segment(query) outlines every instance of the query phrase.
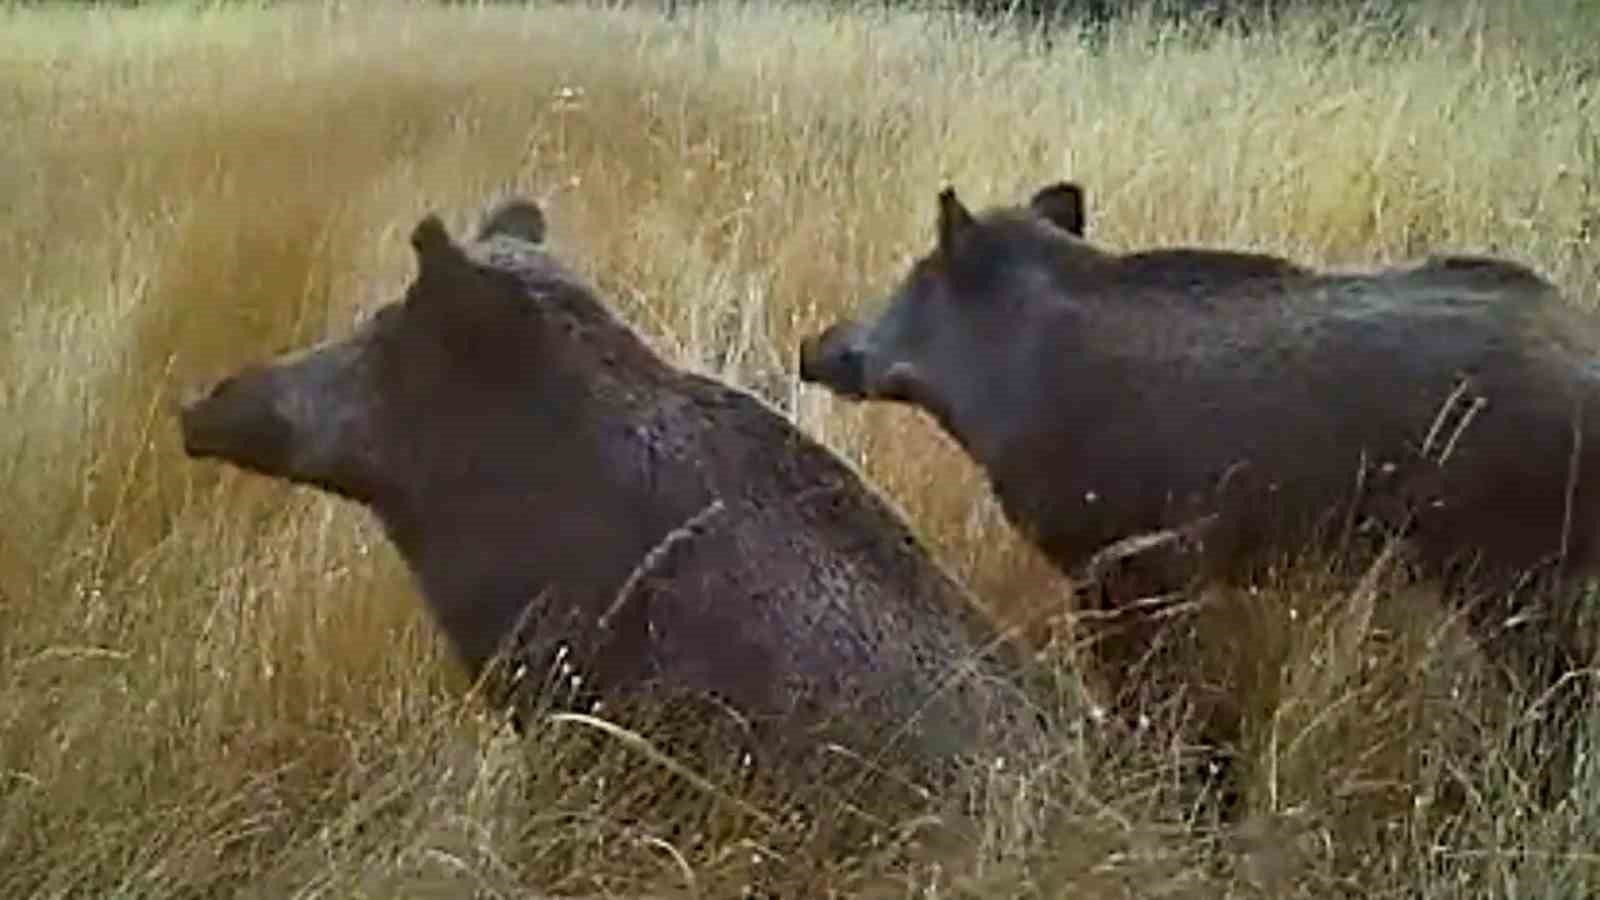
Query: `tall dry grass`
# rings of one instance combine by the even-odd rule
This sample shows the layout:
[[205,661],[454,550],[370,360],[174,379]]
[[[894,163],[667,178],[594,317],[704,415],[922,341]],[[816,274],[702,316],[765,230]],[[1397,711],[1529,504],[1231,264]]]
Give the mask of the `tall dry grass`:
[[[1135,18],[1098,50],[1057,33],[1054,46],[946,17],[710,5],[669,21],[647,10],[334,4],[280,8],[35,9],[0,12],[0,317],[0,895],[20,897],[506,897],[570,891],[730,896],[754,882],[797,896],[1584,896],[1595,891],[1600,777],[1584,770],[1564,804],[1540,808],[1517,773],[1540,749],[1525,726],[1529,697],[1492,686],[1448,615],[1420,592],[1354,591],[1304,571],[1271,592],[1196,601],[1193,690],[1153,706],[1144,731],[1073,720],[1050,767],[1014,772],[987,807],[945,811],[960,841],[894,822],[845,853],[768,797],[757,820],[590,729],[552,724],[521,743],[476,714],[394,554],[362,512],[335,500],[181,458],[168,410],[184,387],[246,360],[344,328],[362,309],[396,296],[411,272],[405,232],[429,209],[464,227],[493,196],[522,191],[547,203],[558,248],[670,357],[754,388],[865,468],[999,615],[1044,641],[1067,592],[1002,523],[972,467],[926,422],[904,410],[846,408],[795,384],[794,337],[885,288],[905,258],[929,244],[935,191],[948,180],[973,202],[1013,201],[1045,181],[1072,176],[1090,187],[1093,237],[1115,247],[1186,241],[1252,247],[1331,264],[1389,260],[1435,249],[1494,251],[1537,266],[1588,307],[1600,300],[1600,75],[1586,46],[1600,28],[1582,0],[1427,7],[1399,34],[1296,16],[1277,31],[1203,37]],[[1218,702],[1240,723],[1240,819],[1215,819],[1185,755],[1183,719]],[[1079,673],[1067,653],[1053,658],[1066,683]]]

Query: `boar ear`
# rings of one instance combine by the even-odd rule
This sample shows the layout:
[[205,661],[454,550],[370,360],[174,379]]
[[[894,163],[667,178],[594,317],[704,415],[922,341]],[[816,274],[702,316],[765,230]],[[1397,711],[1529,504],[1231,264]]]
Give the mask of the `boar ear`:
[[1083,190],[1078,184],[1070,182],[1058,182],[1038,190],[1031,199],[1030,206],[1038,215],[1074,236],[1083,237],[1085,233],[1086,217]]
[[467,325],[490,317],[494,306],[484,300],[486,282],[462,249],[450,237],[438,215],[430,214],[422,219],[412,231],[411,243],[417,254],[419,273],[408,294],[419,308],[449,310],[449,320]]
[[477,235],[478,241],[497,235],[503,235],[523,240],[535,244],[541,244],[545,238],[546,222],[543,212],[534,201],[523,198],[514,198],[496,206],[485,219]]
[[416,225],[412,232],[410,241],[417,255],[422,269],[426,271],[442,263],[453,263],[462,259],[461,251],[456,247],[439,217],[435,214],[428,214]]
[[946,251],[952,249],[955,241],[961,234],[975,223],[970,213],[958,198],[954,187],[945,187],[938,196],[939,213],[938,218],[938,233],[939,249]]

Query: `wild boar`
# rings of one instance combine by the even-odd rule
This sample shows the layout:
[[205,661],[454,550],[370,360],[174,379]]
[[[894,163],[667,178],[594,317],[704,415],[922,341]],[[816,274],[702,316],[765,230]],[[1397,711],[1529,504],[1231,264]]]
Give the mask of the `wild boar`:
[[[985,472],[1010,521],[1069,575],[1097,575],[1108,548],[1154,534],[1156,548],[1104,569],[1144,591],[1176,589],[1201,576],[1246,581],[1305,548],[1343,548],[1363,523],[1406,534],[1418,565],[1452,583],[1507,588],[1532,571],[1563,577],[1592,570],[1600,556],[1600,342],[1595,319],[1562,300],[1553,284],[1517,263],[1478,256],[1445,256],[1365,271],[1321,271],[1270,255],[1184,247],[1117,253],[1087,241],[1083,187],[1060,181],[1041,188],[1024,204],[971,213],[951,188],[939,193],[935,247],[914,263],[876,314],[837,322],[800,343],[800,376],[848,399],[906,403],[932,416]],[[1537,643],[1571,663],[1587,659],[1572,628],[1536,627]],[[1506,618],[1498,603],[1474,603],[1481,625]]]
[[847,736],[863,751],[939,766],[969,752],[1000,752],[1043,727],[1024,685],[1026,664],[953,578],[935,562],[899,514],[846,463],[747,392],[668,363],[546,248],[544,211],[528,200],[510,200],[491,212],[469,243],[455,243],[437,216],[424,217],[411,234],[419,271],[403,297],[383,307],[349,335],[231,376],[180,411],[185,452],[344,497],[373,511],[417,579],[429,610],[472,675],[505,658],[540,677],[559,662],[580,672],[592,697],[639,697],[658,690],[716,698],[785,747],[813,732]]

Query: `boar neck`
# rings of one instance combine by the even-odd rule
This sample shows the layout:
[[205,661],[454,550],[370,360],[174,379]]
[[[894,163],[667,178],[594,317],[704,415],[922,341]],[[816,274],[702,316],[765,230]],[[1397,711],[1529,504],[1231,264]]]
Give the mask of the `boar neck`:
[[[697,434],[681,425],[684,415],[661,408],[676,402],[672,392],[659,392],[657,402],[634,403],[645,392],[609,391],[554,423],[531,411],[522,432],[539,438],[502,446],[486,441],[459,448],[458,463],[372,505],[416,578],[432,613],[470,670],[476,674],[529,605],[540,597],[553,611],[603,608],[634,566],[661,538],[710,502],[710,492],[696,463]],[[547,405],[530,401],[529,410]]]

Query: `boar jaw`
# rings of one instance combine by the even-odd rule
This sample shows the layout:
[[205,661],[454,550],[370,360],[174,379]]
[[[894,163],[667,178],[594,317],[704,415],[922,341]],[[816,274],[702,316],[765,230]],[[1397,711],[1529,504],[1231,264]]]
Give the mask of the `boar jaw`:
[[249,471],[323,489],[366,503],[373,499],[373,467],[365,438],[367,414],[359,401],[364,387],[362,349],[359,341],[333,342],[267,365],[251,367],[224,379],[202,397],[182,406],[179,417],[185,453],[192,458],[221,460]]
[[866,385],[865,356],[854,344],[856,327],[840,322],[802,342],[798,375],[803,382],[819,384],[840,397],[855,401],[870,400]]
[[185,404],[180,411],[180,423],[185,454],[195,459],[218,459],[270,475],[283,475],[293,442],[293,428],[274,403],[271,369],[253,367],[223,379],[207,393]]

